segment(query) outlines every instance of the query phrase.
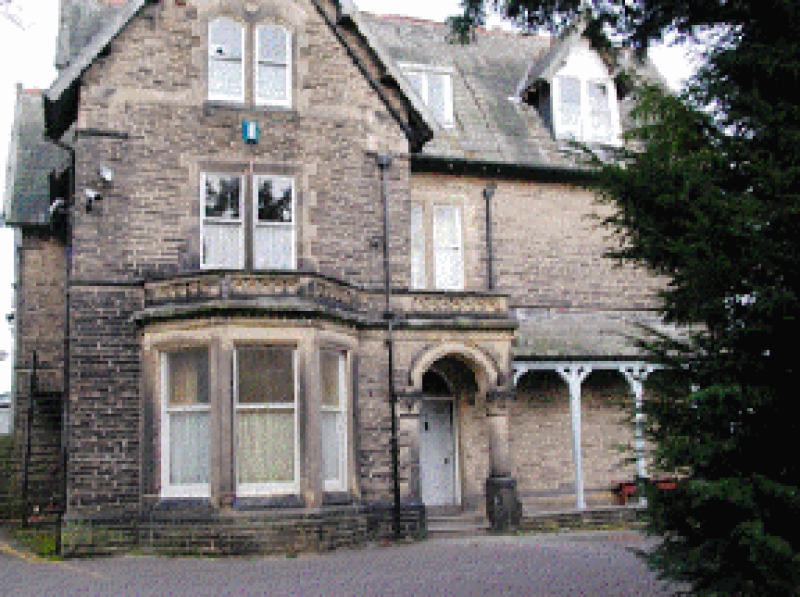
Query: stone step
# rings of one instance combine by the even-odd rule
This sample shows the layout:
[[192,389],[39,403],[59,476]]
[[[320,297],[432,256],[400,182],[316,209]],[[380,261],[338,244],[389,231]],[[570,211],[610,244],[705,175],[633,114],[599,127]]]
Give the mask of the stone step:
[[445,537],[472,536],[485,534],[489,532],[491,526],[487,523],[479,524],[467,523],[445,522],[429,522],[427,528],[428,536],[435,537]]
[[484,534],[490,530],[490,525],[482,512],[468,511],[467,512],[445,513],[435,513],[427,515],[427,526],[429,535],[441,537],[444,536],[466,536]]

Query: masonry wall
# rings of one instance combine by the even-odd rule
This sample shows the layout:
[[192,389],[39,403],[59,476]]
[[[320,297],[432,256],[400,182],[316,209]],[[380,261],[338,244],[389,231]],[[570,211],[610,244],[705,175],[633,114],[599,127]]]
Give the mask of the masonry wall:
[[[197,271],[200,267],[200,181],[203,172],[291,175],[295,180],[297,268],[332,275],[366,287],[382,284],[382,212],[380,179],[373,152],[384,150],[405,155],[409,146],[403,133],[310,1],[291,2],[218,2],[161,3],[144,8],[84,74],[76,132],[77,198],[74,222],[72,336],[70,509],[74,515],[137,508],[145,469],[153,464],[142,459],[141,432],[140,341],[131,317],[143,308],[141,279]],[[277,109],[206,101],[207,21],[222,15],[247,22],[245,6],[256,8],[256,19],[284,24],[293,34],[293,74],[292,107]],[[357,460],[365,472],[364,497],[369,500],[386,499],[390,473],[386,435],[388,414],[381,364],[375,344],[364,344],[362,401],[358,415],[366,428]],[[387,173],[386,186],[390,204],[390,245],[393,255],[408,254],[408,158],[397,157]],[[244,120],[258,122],[260,133],[258,145],[244,145],[240,127]],[[407,286],[408,264],[396,259],[392,273],[396,285]],[[91,212],[83,209],[87,187],[102,192],[104,199],[93,203]],[[111,184],[103,183],[97,172],[102,163],[115,173]]]
[[608,231],[600,227],[600,220],[608,208],[596,205],[592,193],[569,184],[433,174],[414,174],[411,183],[411,196],[413,201],[454,202],[463,205],[463,220],[466,284],[467,290],[483,290],[487,288],[486,267],[486,204],[482,192],[494,180],[498,185],[491,203],[494,283],[496,290],[509,295],[513,307],[590,307],[600,309],[633,309],[652,308],[656,281],[645,272],[631,267],[618,267],[615,262],[602,256],[611,245]]
[[63,241],[49,232],[28,229],[20,232],[17,254],[15,326],[14,391],[15,396],[14,439],[17,460],[21,463],[25,457],[34,351],[36,355],[36,383],[38,391],[56,396],[47,400],[41,399],[34,403],[30,428],[30,456],[28,460],[28,472],[29,506],[31,510],[45,511],[54,507],[60,499],[61,447],[60,425],[61,417],[61,403],[57,393],[63,391],[66,305],[65,301],[66,253]]

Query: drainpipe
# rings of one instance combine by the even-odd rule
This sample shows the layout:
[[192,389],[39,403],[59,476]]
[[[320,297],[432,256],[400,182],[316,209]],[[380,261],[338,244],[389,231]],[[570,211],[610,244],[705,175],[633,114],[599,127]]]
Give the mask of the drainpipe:
[[68,195],[66,199],[65,240],[66,267],[65,278],[65,306],[63,380],[61,454],[62,477],[60,490],[61,494],[61,505],[57,513],[56,553],[62,556],[62,533],[63,519],[67,506],[67,480],[69,441],[69,391],[70,369],[70,310],[72,250],[72,224],[73,210],[75,206],[76,164],[75,148],[60,141],[52,141],[56,145],[70,154],[70,163],[68,173]]
[[383,212],[383,253],[384,295],[385,300],[383,317],[387,325],[386,345],[388,354],[388,382],[389,398],[391,409],[391,438],[390,442],[393,486],[393,527],[395,540],[399,540],[401,536],[401,507],[399,473],[399,455],[397,413],[397,398],[393,379],[394,365],[394,354],[393,339],[394,317],[391,307],[391,278],[389,254],[389,222],[388,201],[386,187],[386,170],[391,166],[392,160],[391,154],[377,154],[376,161],[380,171],[381,197]]
[[483,189],[483,196],[485,200],[485,220],[486,250],[487,254],[486,259],[487,290],[494,290],[493,261],[492,227],[491,210],[491,200],[495,193],[497,187],[497,183],[493,181]]

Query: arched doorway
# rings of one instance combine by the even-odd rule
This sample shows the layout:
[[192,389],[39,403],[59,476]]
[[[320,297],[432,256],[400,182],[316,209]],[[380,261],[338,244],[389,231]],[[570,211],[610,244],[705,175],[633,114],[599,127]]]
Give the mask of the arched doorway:
[[422,501],[427,506],[445,506],[459,504],[461,499],[459,451],[459,423],[457,419],[457,405],[460,400],[473,401],[479,389],[475,374],[466,361],[454,355],[448,355],[435,360],[422,375],[422,388],[423,399],[420,405],[419,433],[420,487]]

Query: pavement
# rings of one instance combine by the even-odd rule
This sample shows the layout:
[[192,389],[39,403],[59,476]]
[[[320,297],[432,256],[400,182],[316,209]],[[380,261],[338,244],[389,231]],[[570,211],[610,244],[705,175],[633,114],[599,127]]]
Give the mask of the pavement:
[[633,551],[652,547],[653,541],[634,531],[603,531],[499,536],[495,535],[436,539],[415,543],[339,551],[323,554],[301,554],[296,557],[276,556],[213,558],[178,558],[136,555],[56,561],[40,559],[8,540],[7,534],[0,531],[0,596],[126,595],[271,595],[392,596],[411,595],[462,596],[491,595],[631,595],[656,596],[673,594],[677,587],[661,583]]

